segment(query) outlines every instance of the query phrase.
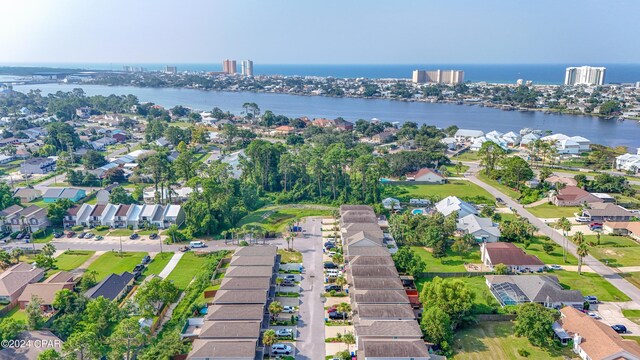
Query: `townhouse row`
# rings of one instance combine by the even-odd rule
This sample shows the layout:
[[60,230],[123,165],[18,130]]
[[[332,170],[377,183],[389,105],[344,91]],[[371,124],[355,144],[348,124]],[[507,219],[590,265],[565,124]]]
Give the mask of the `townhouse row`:
[[84,204],[74,206],[68,210],[63,220],[64,227],[67,228],[78,225],[87,227],[104,226],[108,226],[114,228],[124,228],[131,227],[134,229],[142,228],[146,226],[154,226],[160,229],[167,228],[172,225],[181,226],[185,220],[185,213],[180,205],[160,205],[112,204]]

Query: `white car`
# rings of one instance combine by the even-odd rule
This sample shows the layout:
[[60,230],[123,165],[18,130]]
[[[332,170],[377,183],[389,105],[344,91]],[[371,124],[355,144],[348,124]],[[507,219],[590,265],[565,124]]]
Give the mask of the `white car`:
[[287,355],[291,354],[292,350],[291,346],[284,344],[279,343],[271,346],[271,353],[274,354],[283,354]]
[[276,331],[276,335],[279,337],[289,337],[293,335],[293,330],[291,329],[280,329]]
[[282,312],[287,313],[293,313],[295,312],[295,308],[292,306],[290,306],[286,305],[288,306],[283,306],[283,308]]
[[551,268],[549,269],[556,270],[562,270],[562,267],[558,265],[554,264],[553,264],[549,266]]
[[330,251],[326,254],[330,257],[332,257],[337,254],[335,251]]
[[600,316],[594,312],[587,312],[588,316],[594,319],[600,319]]

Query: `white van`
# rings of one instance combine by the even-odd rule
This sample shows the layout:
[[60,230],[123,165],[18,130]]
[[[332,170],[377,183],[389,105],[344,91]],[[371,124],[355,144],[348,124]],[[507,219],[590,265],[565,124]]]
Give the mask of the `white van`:
[[206,244],[204,242],[200,241],[191,241],[190,243],[190,247],[193,248],[202,248],[206,247]]

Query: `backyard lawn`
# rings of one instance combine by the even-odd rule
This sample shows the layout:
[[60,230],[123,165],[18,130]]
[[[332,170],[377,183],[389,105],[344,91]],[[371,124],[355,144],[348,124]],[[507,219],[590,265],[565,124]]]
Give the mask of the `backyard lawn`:
[[316,205],[286,205],[284,206],[267,206],[250,213],[239,221],[236,227],[249,226],[255,226],[260,227],[267,231],[278,232],[283,231],[289,222],[296,218],[301,218],[311,216],[331,216],[336,209],[328,206]]
[[[611,267],[634,266],[640,265],[640,244],[626,237],[620,236],[602,235],[600,241],[600,245],[591,246],[589,249],[590,254],[592,255],[597,259]],[[584,238],[590,243],[596,243],[598,238],[594,235],[589,235]]]
[[466,272],[464,265],[464,263],[481,263],[479,248],[474,247],[472,252],[466,255],[463,259],[457,254],[450,249],[447,250],[447,256],[440,258],[433,257],[432,253],[423,247],[415,246],[410,248],[425,261],[426,267],[425,272]]
[[88,268],[88,270],[95,271],[97,272],[95,280],[100,281],[110,274],[115,273],[120,274],[125,271],[133,271],[134,267],[141,262],[142,258],[148,253],[142,252],[125,252],[121,255],[117,252],[107,252],[95,260]]
[[173,271],[169,275],[166,279],[173,281],[176,286],[181,290],[184,290],[206,262],[207,256],[198,256],[191,252],[187,252],[182,257]]
[[95,251],[88,251],[70,250],[65,252],[56,258],[56,266],[58,270],[69,271],[73,270],[77,268],[85,262],[92,256],[95,254]]
[[518,360],[524,358],[518,354],[518,349],[526,349],[530,354],[528,359],[549,359],[549,360],[570,358],[574,357],[569,347],[564,347],[548,351],[544,349],[536,347],[530,344],[528,339],[524,337],[516,337],[514,334],[513,323],[509,322],[484,322],[462,330],[456,333],[454,337],[453,347],[455,354],[451,359],[458,360],[482,360],[486,359],[505,360]]
[[[494,313],[494,309],[498,308],[499,306],[498,302],[490,292],[488,287],[486,284],[484,276],[472,276],[468,277],[461,277],[449,278],[452,279],[458,279],[464,282],[475,295],[474,303],[471,312],[475,314],[487,314]],[[431,281],[433,277],[428,277],[426,278],[418,278],[416,281],[416,286],[419,292],[421,291],[424,284]]]
[[21,311],[19,306],[15,306],[15,307],[3,317],[8,318],[12,318],[15,320],[20,321],[27,322],[27,315],[25,311]]
[[476,203],[480,203],[494,205],[495,201],[494,197],[485,190],[478,186],[468,181],[462,180],[452,180],[447,183],[440,185],[429,185],[425,184],[415,185],[403,185],[385,184],[383,187],[383,197],[394,197],[404,202],[408,202],[412,198],[423,198],[436,197],[442,199],[449,196],[456,196]]
[[[552,241],[546,241],[539,238],[533,238],[531,243],[526,249],[523,243],[513,243],[517,246],[521,248],[528,254],[537,256],[544,263],[549,265],[554,264],[558,264],[577,265],[577,259],[571,254],[567,252],[567,262],[564,262],[563,255],[563,250],[561,246]],[[549,254],[543,251],[543,243],[548,242],[554,246],[554,250]]]
[[534,207],[530,207],[526,208],[530,213],[539,218],[559,218],[563,217],[570,218],[574,217],[576,212],[578,212],[582,209],[579,207],[564,207],[556,206],[552,204],[545,203]]
[[147,266],[143,273],[144,276],[153,275],[157,275],[162,271],[174,254],[173,252],[164,252],[156,255],[153,259]]
[[580,290],[584,296],[591,295],[597,296],[600,301],[628,301],[631,299],[620,291],[598,274],[584,272],[579,276],[577,272],[560,270],[561,271],[555,271],[549,274],[557,276],[561,284],[566,288],[573,290]]

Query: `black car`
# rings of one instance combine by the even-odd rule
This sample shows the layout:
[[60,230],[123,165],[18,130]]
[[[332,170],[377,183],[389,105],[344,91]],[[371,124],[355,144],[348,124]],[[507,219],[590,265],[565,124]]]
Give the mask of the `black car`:
[[627,328],[623,325],[618,324],[616,325],[611,326],[613,330],[617,332],[618,333],[625,333],[627,332]]
[[151,260],[150,256],[149,255],[145,256],[142,260],[142,264],[148,264]]
[[349,314],[336,311],[334,312],[329,313],[329,319],[336,320],[347,319]]
[[338,267],[335,263],[331,262],[325,262],[323,265],[324,269],[337,269]]
[[144,270],[145,266],[143,264],[139,264],[135,266],[133,271],[136,272],[138,272]]
[[498,197],[497,196],[496,201],[498,204],[505,204],[504,200]]
[[280,286],[284,286],[289,287],[295,286],[295,282],[291,280],[287,279],[284,279]]
[[325,249],[329,250],[334,249],[337,247],[333,244],[328,244],[330,245],[326,245],[325,248]]
[[63,235],[64,234],[60,232],[56,232],[53,234],[54,238],[61,238]]
[[133,240],[134,239],[136,239],[140,236],[136,233],[133,233],[129,238]]
[[149,238],[151,239],[155,239],[158,238],[158,234],[154,233],[152,234],[151,234]]
[[24,233],[19,233],[16,237],[16,239],[20,239],[19,240],[24,238],[26,234]]
[[336,285],[326,285],[325,288],[325,292],[335,291],[339,291],[341,290],[340,286]]

